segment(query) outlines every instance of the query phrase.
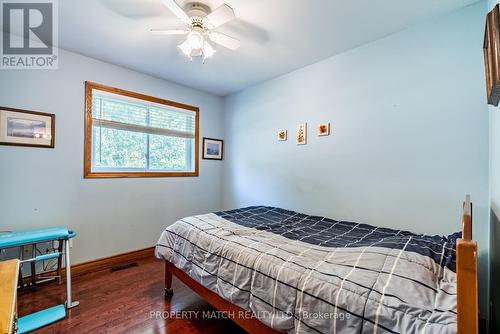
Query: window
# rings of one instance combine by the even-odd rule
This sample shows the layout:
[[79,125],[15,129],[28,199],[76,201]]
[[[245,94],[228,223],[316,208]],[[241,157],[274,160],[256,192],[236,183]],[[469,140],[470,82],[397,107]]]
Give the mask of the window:
[[84,170],[85,178],[142,177],[198,176],[198,108],[174,102],[97,84],[86,82],[85,152]]

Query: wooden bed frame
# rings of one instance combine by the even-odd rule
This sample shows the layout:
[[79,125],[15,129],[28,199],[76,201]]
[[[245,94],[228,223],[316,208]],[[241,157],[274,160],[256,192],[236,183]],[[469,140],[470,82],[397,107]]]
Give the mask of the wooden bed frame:
[[467,195],[463,205],[462,226],[462,238],[457,240],[456,253],[457,305],[457,334],[478,334],[478,293],[477,270],[477,243],[472,238],[472,218],[473,214],[472,205],[469,194]]
[[[477,276],[477,243],[472,240],[472,204],[468,194],[463,204],[462,227],[462,238],[457,241],[456,249],[457,305],[457,334],[478,334],[478,299]],[[172,285],[172,275],[174,275],[218,310],[226,313],[229,317],[250,334],[277,334],[282,332],[280,332],[267,326],[255,318],[250,316],[251,313],[233,304],[202,285],[193,279],[187,274],[168,261],[165,261],[165,296],[170,298],[173,294]]]

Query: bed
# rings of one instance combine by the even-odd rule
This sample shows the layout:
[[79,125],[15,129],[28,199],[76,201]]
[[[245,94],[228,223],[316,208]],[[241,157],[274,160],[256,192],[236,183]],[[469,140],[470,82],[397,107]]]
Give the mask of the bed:
[[468,196],[464,205],[462,232],[444,236],[431,236],[308,215],[273,207],[256,206],[183,218],[163,231],[156,246],[155,255],[165,261],[165,295],[172,296],[171,283],[173,274],[250,333],[477,333],[477,294],[476,243],[471,239],[472,207]]

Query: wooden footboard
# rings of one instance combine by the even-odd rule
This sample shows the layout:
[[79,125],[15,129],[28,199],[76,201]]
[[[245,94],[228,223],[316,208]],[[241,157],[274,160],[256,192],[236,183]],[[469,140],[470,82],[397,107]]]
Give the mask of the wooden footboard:
[[457,330],[458,334],[478,334],[478,294],[477,271],[477,243],[472,240],[472,204],[470,201],[470,196],[467,196],[463,206],[462,229],[462,238],[457,241],[456,257],[457,261],[456,271],[457,283]]

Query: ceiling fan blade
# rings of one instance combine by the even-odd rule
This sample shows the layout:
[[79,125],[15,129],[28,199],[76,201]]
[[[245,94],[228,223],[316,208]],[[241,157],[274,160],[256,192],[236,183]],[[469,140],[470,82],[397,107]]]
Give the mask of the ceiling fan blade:
[[162,0],[162,3],[174,14],[180,19],[183,21],[187,22],[189,21],[189,17],[175,1],[176,0]]
[[218,32],[212,32],[208,34],[210,39],[211,40],[215,43],[223,46],[229,49],[234,50],[238,49],[241,45],[240,40]]
[[236,17],[232,8],[226,4],[223,4],[217,8],[203,19],[211,25],[211,28],[215,28],[220,26],[224,24],[229,21],[233,20]]
[[189,31],[190,30],[182,29],[173,29],[167,30],[151,29],[150,32],[154,34],[163,35],[183,35],[188,33]]

